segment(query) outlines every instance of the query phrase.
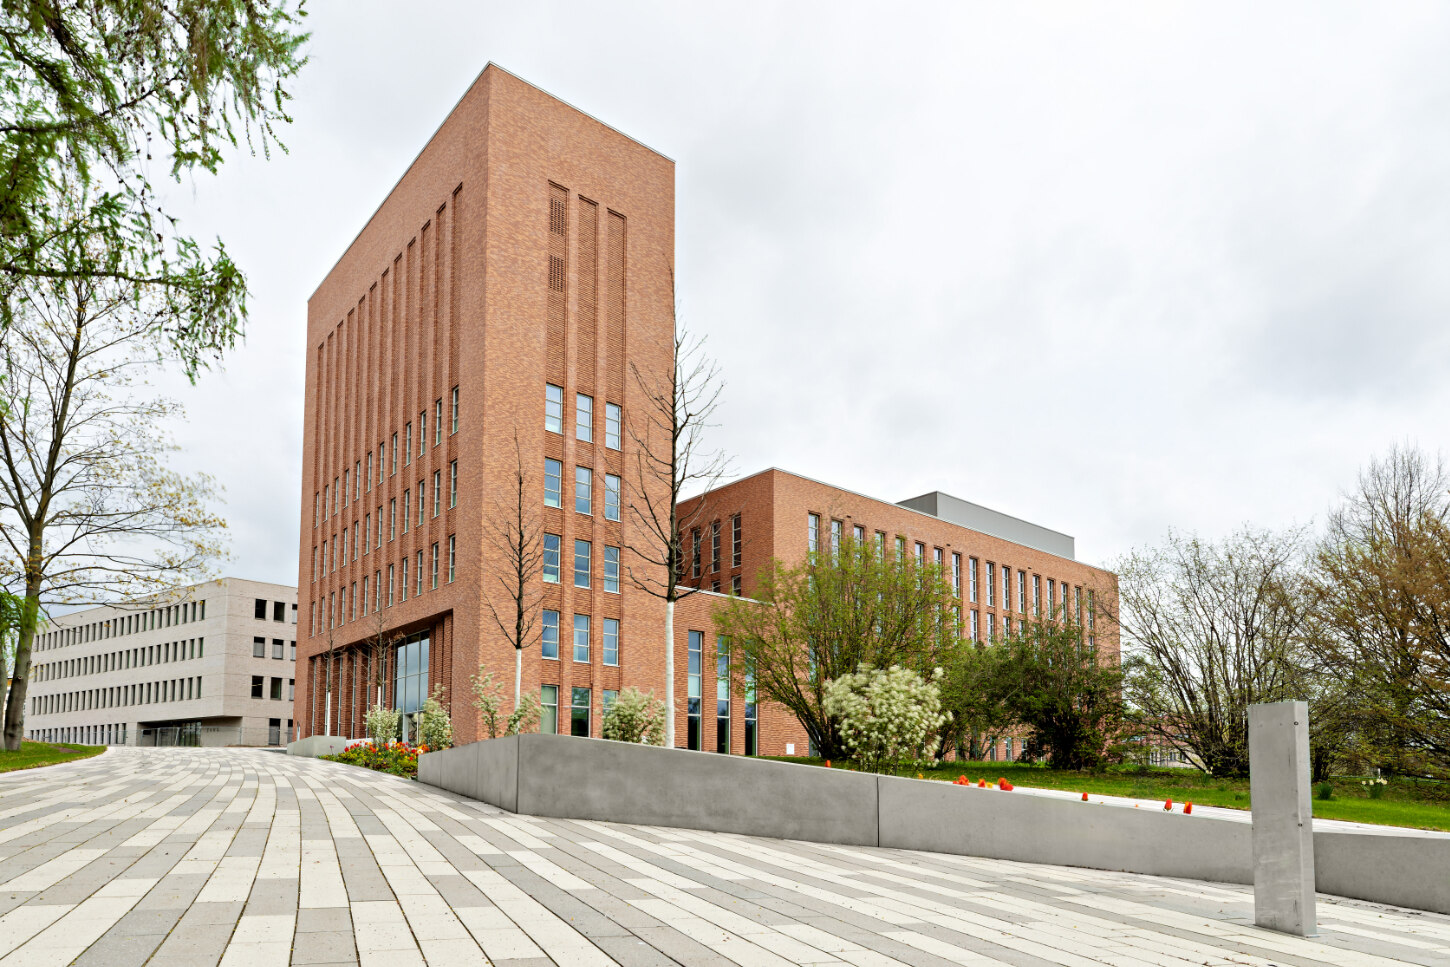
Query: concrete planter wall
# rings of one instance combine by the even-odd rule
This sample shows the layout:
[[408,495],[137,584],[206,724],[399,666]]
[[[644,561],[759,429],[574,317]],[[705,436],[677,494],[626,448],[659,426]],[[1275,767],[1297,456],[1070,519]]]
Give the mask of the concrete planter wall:
[[312,736],[289,743],[286,748],[287,755],[315,757],[338,754],[345,750],[347,746],[359,741],[335,736],[320,736]]
[[[906,849],[1245,884],[1253,883],[1251,829],[1248,823],[1094,804],[771,761],[562,736],[533,734],[492,740],[425,754],[419,758],[419,781],[523,814],[697,829],[818,842]],[[1398,833],[1321,831],[1314,834],[1317,891],[1450,914],[1450,837]]]

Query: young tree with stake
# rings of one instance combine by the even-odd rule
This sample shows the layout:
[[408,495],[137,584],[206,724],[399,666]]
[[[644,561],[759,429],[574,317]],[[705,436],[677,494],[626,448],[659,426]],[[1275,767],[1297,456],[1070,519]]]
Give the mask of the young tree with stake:
[[543,590],[537,579],[543,563],[542,525],[532,510],[532,502],[527,499],[528,486],[518,439],[515,433],[516,464],[512,481],[512,500],[507,504],[498,501],[497,512],[487,525],[487,538],[504,560],[495,577],[500,592],[485,589],[486,604],[496,625],[515,650],[514,709],[520,708],[521,697],[522,654],[538,635],[539,607],[543,598]]

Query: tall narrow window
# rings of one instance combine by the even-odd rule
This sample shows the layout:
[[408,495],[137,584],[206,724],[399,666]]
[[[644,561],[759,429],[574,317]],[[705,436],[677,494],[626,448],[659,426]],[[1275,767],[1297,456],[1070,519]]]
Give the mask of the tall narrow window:
[[543,553],[542,574],[544,583],[560,584],[560,569],[561,539],[560,535],[545,533],[543,537]]
[[402,533],[406,535],[409,529],[409,522],[411,502],[411,491],[406,489],[402,493],[401,504],[402,502]]
[[1055,619],[1056,615],[1056,605],[1055,601],[1056,595],[1056,580],[1049,578],[1047,581],[1047,591],[1046,600],[1048,616]]
[[979,577],[979,563],[977,558],[971,557],[968,561],[968,578],[969,600],[973,604],[978,603],[979,587],[978,583]]
[[986,605],[989,607],[995,607],[995,564],[992,562],[987,562],[985,567],[986,585]]
[[456,545],[456,535],[450,535],[448,539],[448,564],[447,579],[450,584],[455,580]]
[[546,384],[545,427],[548,432],[562,433],[563,417],[563,388],[552,384]]
[[590,688],[580,688],[576,687],[571,689],[572,700],[571,711],[571,735],[581,737],[589,737],[591,733],[590,728],[591,692]]
[[895,558],[899,561],[905,561],[906,557],[906,540],[902,535],[897,535],[895,539]]
[[810,513],[808,516],[808,552],[813,553],[819,551],[820,527],[820,518],[818,514]]
[[721,524],[719,519],[711,522],[711,568],[712,572],[718,572],[721,567]]
[[576,438],[581,442],[592,442],[593,397],[583,394],[576,394]]
[[367,491],[370,492],[373,485],[372,479],[373,455],[370,451],[366,457],[366,467]]
[[918,566],[924,566],[926,562],[926,557],[925,553],[926,549],[924,543],[920,542],[915,542],[914,546],[915,552],[915,556]]
[[1002,568],[1002,596],[1001,607],[1005,610],[1011,610],[1011,569],[1004,565]]
[[367,514],[364,518],[362,530],[362,535],[363,555],[366,556],[369,551],[369,539],[372,530],[371,525],[371,514]]
[[608,449],[618,450],[622,449],[622,409],[618,404],[606,403],[605,410],[606,422],[605,431],[606,435],[605,444]]
[[573,660],[578,663],[588,663],[590,659],[589,651],[590,645],[590,615],[575,614],[573,628]]
[[424,454],[426,450],[428,434],[428,427],[427,423],[428,415],[426,410],[420,412],[419,416],[418,457],[421,458]]
[[541,685],[541,705],[540,730],[541,734],[557,734],[558,700],[558,685]]
[[406,601],[408,597],[408,575],[409,561],[406,556],[400,561],[400,583],[399,587],[400,595],[400,601]]
[[389,542],[393,541],[397,535],[397,522],[396,499],[389,499]]
[[386,463],[386,443],[381,441],[378,448],[377,475],[376,484],[381,485],[384,478],[384,470]]
[[1032,615],[1039,618],[1041,611],[1041,576],[1034,574],[1032,580]]
[[460,394],[459,387],[454,387],[451,392],[451,427],[450,434],[456,434],[459,424],[459,412]]
[[557,659],[559,642],[559,612],[552,610],[545,609],[542,614],[541,636],[542,658],[549,659]]
[[575,481],[575,508],[576,512],[587,515],[592,514],[592,472],[590,468],[576,466]]
[[416,568],[416,584],[415,595],[421,595],[424,589],[424,552],[420,549],[417,553]]
[[615,474],[605,474],[605,519],[611,521],[621,521],[621,478]]
[[544,500],[545,506],[552,507],[562,507],[562,466],[559,460],[545,458],[545,477]]
[[389,474],[394,475],[397,471],[398,434],[395,431],[391,436],[391,461]]
[[732,568],[738,568],[742,566],[742,538],[741,515],[737,514],[731,517],[732,545]]
[[730,750],[730,638],[722,635],[717,638],[717,753],[729,754]]
[[1027,614],[1026,587],[1026,572],[1019,570],[1017,573],[1017,595],[1018,611],[1023,614]]
[[590,541],[575,539],[574,544],[574,587],[589,588],[591,583],[592,545]]
[[973,641],[979,640],[979,612],[973,609],[970,613],[970,636]]
[[688,634],[687,697],[687,749],[700,750],[702,746],[701,721],[701,682],[702,668],[703,632],[690,630]]
[[408,466],[411,462],[412,456],[412,423],[410,422],[405,424],[403,445],[404,457],[404,466]]
[[455,460],[450,462],[450,486],[449,509],[456,507],[457,501],[458,468],[457,461]]
[[603,591],[610,593],[620,593],[620,547],[605,546],[603,562]]
[[691,534],[691,578],[700,578],[701,568],[702,546],[700,529],[694,528]]
[[434,415],[434,446],[441,444],[443,423],[442,410],[443,404],[441,398],[435,400]]
[[[420,479],[417,490],[416,522],[419,527],[424,523],[424,518],[426,499],[426,481]],[[435,484],[437,481],[437,476],[435,472]]]
[[439,585],[440,546],[438,542],[434,542],[431,546],[431,589],[437,589]]
[[745,716],[744,720],[745,734],[745,746],[744,753],[748,756],[755,756],[759,754],[758,743],[757,719],[756,678],[753,662],[747,661],[745,668],[744,689]]
[[954,551],[951,558],[952,574],[952,584],[954,596],[960,598],[962,589],[962,561],[960,553]]
[[432,515],[435,519],[441,511],[441,471],[434,471],[433,476],[433,492]]
[[394,603],[394,565],[388,564],[388,585],[387,604],[390,608]]
[[835,560],[839,556],[843,535],[843,522],[833,519],[830,523],[830,531],[831,553],[832,559]]
[[603,656],[602,660],[604,665],[613,666],[619,666],[619,631],[620,623],[618,619],[606,618],[603,621],[603,631],[602,644]]

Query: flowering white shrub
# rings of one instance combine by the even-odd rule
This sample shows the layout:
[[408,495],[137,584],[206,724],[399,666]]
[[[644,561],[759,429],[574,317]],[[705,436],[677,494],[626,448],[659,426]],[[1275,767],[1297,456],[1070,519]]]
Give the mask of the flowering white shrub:
[[397,710],[374,704],[366,713],[365,722],[366,732],[376,746],[380,748],[390,742],[396,741],[399,735],[400,721],[400,714]]
[[419,744],[427,745],[430,750],[447,749],[453,745],[451,718],[441,702],[442,686],[437,686],[432,694],[423,703],[417,714],[417,733]]
[[662,745],[664,740],[664,727],[665,707],[663,702],[654,698],[652,693],[644,693],[634,687],[623,689],[605,710],[602,727],[602,734],[605,739],[634,743]]
[[504,729],[504,735],[513,735],[536,732],[539,726],[542,708],[540,699],[536,696],[527,693],[522,695],[519,705],[515,708],[506,721]]
[[862,771],[892,774],[914,766],[925,759],[928,743],[951,716],[942,712],[937,680],[941,677],[941,669],[936,670],[931,681],[925,681],[916,672],[896,666],[885,669],[876,669],[862,664],[854,674],[841,675],[827,685],[823,698],[822,709],[838,722],[842,739]]

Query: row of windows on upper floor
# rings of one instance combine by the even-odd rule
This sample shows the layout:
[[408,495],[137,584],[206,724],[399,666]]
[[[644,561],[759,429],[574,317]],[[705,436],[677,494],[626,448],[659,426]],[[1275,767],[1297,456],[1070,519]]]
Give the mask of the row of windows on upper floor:
[[31,713],[36,715],[57,714],[95,709],[133,706],[167,702],[184,701],[201,698],[202,676],[106,687],[32,697]]
[[173,626],[205,619],[206,601],[201,599],[160,608],[120,615],[110,619],[46,631],[39,634],[36,651],[105,639]]
[[[553,384],[546,384],[545,405],[545,428],[547,432],[563,433],[565,415],[564,388]],[[575,409],[575,438],[581,442],[592,443],[594,439],[594,397],[576,392]],[[621,451],[623,429],[622,408],[619,404],[605,402],[604,441],[606,448]]]
[[[287,603],[279,601],[271,601],[271,619],[275,622],[285,622],[287,613]],[[254,599],[254,619],[259,620],[268,620],[269,599]],[[298,605],[294,602],[291,606],[291,624],[297,624]]]
[[[711,552],[709,563],[711,573],[721,571],[722,522],[718,519],[711,522],[708,527]],[[732,544],[731,565],[732,569],[742,567],[743,547],[741,515],[737,514],[729,518]],[[703,564],[703,534],[701,528],[691,528],[691,551],[690,574],[691,578],[700,578]]]
[[[588,515],[593,514],[593,468],[577,465],[574,469],[574,508],[577,513]],[[546,507],[563,508],[562,474],[563,464],[558,460],[545,457],[544,502]],[[608,521],[620,521],[622,508],[622,482],[619,476],[606,472],[603,505],[604,519]]]
[[[371,576],[371,598],[369,575],[363,575],[360,584],[356,581],[344,585],[336,592],[330,592],[324,602],[315,601],[311,603],[309,619],[309,637],[361,618],[370,613],[375,614],[395,604],[395,589],[400,593],[399,601],[407,601],[409,594],[409,558],[405,556],[400,563],[400,580],[395,564],[388,564],[386,570],[386,598],[384,603],[384,571],[379,567]],[[425,572],[424,550],[417,551],[416,560],[414,597],[421,596],[425,590],[436,590],[440,585],[440,568],[443,564],[439,542],[433,542],[430,551],[431,567]],[[449,535],[447,539],[446,560],[446,583],[453,583],[456,575],[456,535]]]
[[[272,659],[296,661],[296,641],[290,641],[290,654],[285,646],[289,643],[281,639],[272,639]],[[267,638],[258,636],[253,638],[253,648],[252,655],[256,658],[267,658]]]
[[[374,451],[370,451],[320,490],[314,490],[314,527],[345,509],[351,501],[358,501],[365,492],[371,492],[375,484],[381,486],[385,477],[395,475],[398,471],[400,448],[403,455],[403,467],[410,466],[415,456],[413,442],[413,422],[409,421],[403,425],[401,448],[398,432],[393,432],[389,440],[380,441],[376,450],[376,478],[374,478]],[[419,412],[416,457],[422,459],[427,451],[429,415],[426,409]],[[444,401],[440,398],[433,403],[433,447],[443,443]],[[454,387],[451,392],[449,435],[457,434],[459,426],[459,387]]]
[[32,666],[33,681],[42,682],[142,667],[157,664],[201,658],[204,654],[204,638],[195,638],[139,647],[51,662],[42,662]]
[[[376,509],[376,518],[371,511],[360,521],[354,519],[350,528],[346,526],[312,548],[312,583],[342,566],[369,554],[370,547],[381,548],[383,542],[384,508],[380,503]],[[416,526],[423,525],[429,502],[428,480],[418,480],[416,495]],[[432,481],[431,518],[440,517],[443,505],[442,471],[434,471]],[[388,501],[387,527],[389,543],[397,538],[399,531],[399,498],[393,498]],[[452,509],[457,506],[458,486],[458,467],[456,459],[449,464],[447,508]],[[408,534],[413,490],[404,490],[402,495],[401,534]]]
[[[982,619],[978,610],[972,609],[969,615],[968,637],[973,641],[990,642],[998,640],[997,615],[989,612],[985,614],[985,637],[982,633]],[[1011,637],[1014,630],[1014,618],[1009,614],[1004,614],[1001,619],[1002,623],[1001,637]],[[1016,627],[1020,630],[1026,630],[1030,619],[1018,617]],[[1095,635],[1089,634],[1086,639],[1090,650],[1096,650]]]
[[[1068,581],[1046,578],[1046,614],[1051,617],[1065,616],[1074,608],[1077,623],[1083,623],[1084,589]],[[959,552],[952,552],[948,573],[944,548],[934,547],[932,562],[944,577],[949,576],[954,597],[962,598],[963,558]],[[979,568],[983,562],[974,556],[967,559],[967,600],[973,604],[979,603]],[[821,514],[807,513],[807,550],[816,554],[821,548]],[[985,603],[986,607],[996,607],[997,562],[986,561]],[[1028,572],[1019,568],[1016,572],[1017,610],[1020,614],[1028,614]],[[1001,568],[1001,597],[1003,610],[1012,610],[1013,569],[1004,563]],[[1033,573],[1031,577],[1032,588],[1031,611],[1033,617],[1043,616],[1043,576]],[[829,547],[832,555],[839,554],[844,538],[844,522],[833,518],[830,522]],[[1095,627],[1095,594],[1090,588],[1087,592],[1087,628]],[[917,564],[924,566],[928,563],[926,543],[914,541],[914,556]],[[887,549],[887,533],[877,529],[874,533],[876,553],[885,556]],[[898,534],[895,538],[895,554],[899,560],[907,555],[907,537]],[[866,527],[856,524],[853,528],[853,540],[860,546],[868,540]]]

